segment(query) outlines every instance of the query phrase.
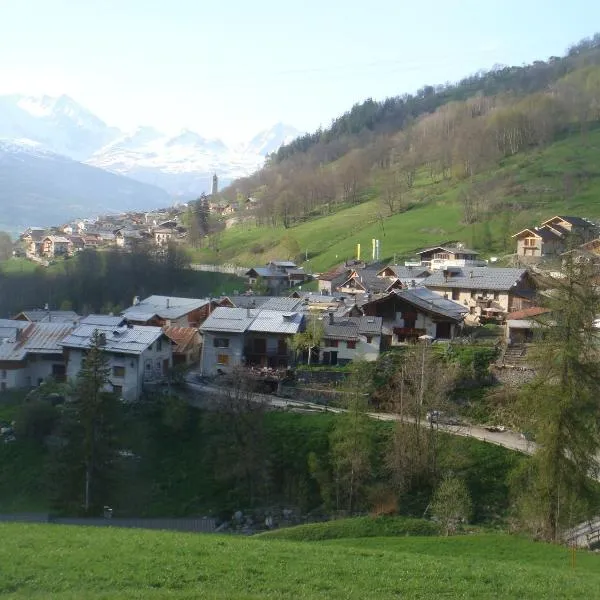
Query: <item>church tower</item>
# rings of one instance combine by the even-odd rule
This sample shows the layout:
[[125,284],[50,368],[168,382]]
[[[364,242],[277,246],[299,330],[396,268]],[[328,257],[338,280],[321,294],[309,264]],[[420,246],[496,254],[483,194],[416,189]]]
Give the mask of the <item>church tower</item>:
[[218,192],[218,177],[216,173],[213,176],[212,180],[212,184],[211,195],[215,196]]

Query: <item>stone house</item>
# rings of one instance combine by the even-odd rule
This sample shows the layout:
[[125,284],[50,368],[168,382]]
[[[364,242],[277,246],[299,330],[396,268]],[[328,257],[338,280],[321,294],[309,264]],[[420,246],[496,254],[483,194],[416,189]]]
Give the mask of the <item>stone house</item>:
[[166,336],[170,339],[172,344],[173,366],[184,365],[192,365],[198,363],[200,358],[201,342],[201,338],[198,329],[193,327],[164,326],[163,330]]
[[140,325],[150,325],[160,327],[167,326],[190,327],[197,327],[207,318],[216,302],[207,299],[172,297],[153,295],[142,300],[136,297],[132,305],[121,313],[128,323]]

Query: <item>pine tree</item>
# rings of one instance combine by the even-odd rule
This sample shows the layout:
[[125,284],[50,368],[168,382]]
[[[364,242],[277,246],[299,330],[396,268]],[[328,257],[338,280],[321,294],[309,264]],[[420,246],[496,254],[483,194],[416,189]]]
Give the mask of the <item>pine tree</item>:
[[582,518],[582,514],[571,516],[574,507],[581,511],[584,498],[590,498],[592,483],[590,476],[597,468],[596,456],[600,448],[600,372],[598,368],[598,331],[594,324],[600,309],[600,295],[594,284],[592,265],[578,264],[570,257],[566,261],[561,278],[556,280],[554,294],[547,305],[551,312],[541,321],[543,338],[532,360],[537,372],[536,378],[521,396],[519,405],[523,426],[534,433],[538,449],[516,481],[519,492],[519,504],[524,525],[549,540],[558,540],[562,526],[571,526],[570,520]]

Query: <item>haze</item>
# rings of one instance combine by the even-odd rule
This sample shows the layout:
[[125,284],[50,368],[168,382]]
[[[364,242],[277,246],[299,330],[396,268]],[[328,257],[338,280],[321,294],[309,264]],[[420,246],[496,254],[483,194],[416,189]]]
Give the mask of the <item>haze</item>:
[[303,1],[292,4],[271,1],[211,3],[191,0],[152,1],[142,0],[83,2],[79,0],[0,0],[0,93],[68,94],[112,125],[127,129],[146,123],[171,133],[185,127],[234,143],[279,120],[306,131],[325,125],[356,102],[369,97],[379,98],[414,91],[423,85],[455,80],[496,63],[520,64],[562,53],[569,44],[593,32],[593,24],[600,22],[600,5],[584,0],[551,0],[487,2],[462,0],[459,5],[436,0],[422,4],[383,0],[377,3]]

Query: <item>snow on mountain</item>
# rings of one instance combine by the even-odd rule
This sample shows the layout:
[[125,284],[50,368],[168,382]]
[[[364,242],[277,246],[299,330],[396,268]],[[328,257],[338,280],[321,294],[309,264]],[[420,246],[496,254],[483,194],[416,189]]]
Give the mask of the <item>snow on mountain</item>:
[[100,119],[66,95],[58,97],[43,96],[37,97],[14,94],[0,97],[0,138],[30,139],[55,152],[77,160],[84,160],[93,154],[93,152],[113,139],[120,133],[117,129],[110,127]]
[[277,151],[281,146],[289,143],[303,133],[292,126],[282,123],[278,123],[268,129],[261,131],[250,140],[244,148],[244,153],[256,154],[265,157],[273,152]]

